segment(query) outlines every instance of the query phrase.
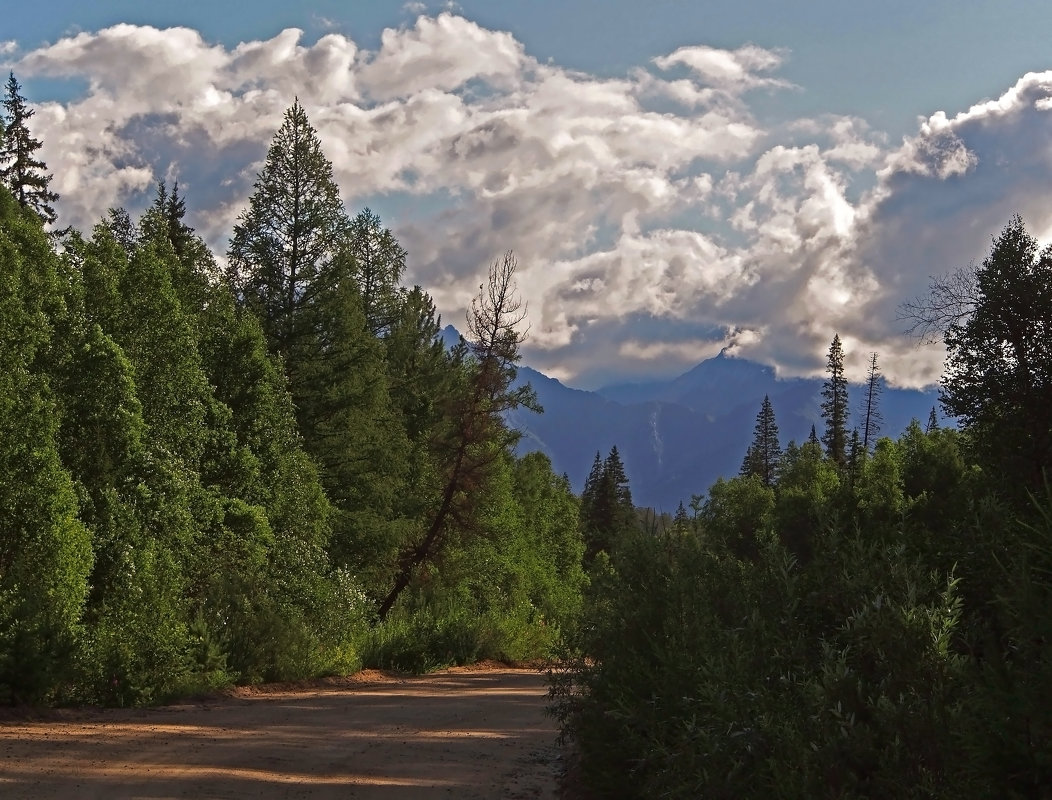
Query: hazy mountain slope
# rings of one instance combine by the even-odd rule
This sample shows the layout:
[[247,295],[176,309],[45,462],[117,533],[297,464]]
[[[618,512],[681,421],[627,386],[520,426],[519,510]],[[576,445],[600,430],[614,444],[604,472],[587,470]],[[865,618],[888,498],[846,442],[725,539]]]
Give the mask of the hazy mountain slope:
[[[752,437],[756,416],[765,393],[771,398],[783,446],[791,439],[803,441],[814,423],[821,433],[821,380],[777,380],[772,368],[721,354],[670,380],[610,386],[595,392],[573,389],[528,367],[520,367],[518,381],[532,384],[545,411],[542,415],[520,409],[509,416],[509,422],[523,432],[520,452],[539,450],[551,457],[555,471],[567,473],[575,490],[580,492],[597,451],[604,457],[615,444],[623,458],[636,504],[673,512],[680,501],[688,504],[693,494],[704,494],[716,478],[736,475]],[[931,406],[937,402],[937,393],[886,389],[879,403],[885,419],[881,434],[898,436],[914,416],[926,422]],[[853,413],[861,402],[862,388],[852,386],[849,394]],[[441,333],[446,343],[455,343],[459,336],[450,325]],[[856,425],[857,413],[848,422]]]

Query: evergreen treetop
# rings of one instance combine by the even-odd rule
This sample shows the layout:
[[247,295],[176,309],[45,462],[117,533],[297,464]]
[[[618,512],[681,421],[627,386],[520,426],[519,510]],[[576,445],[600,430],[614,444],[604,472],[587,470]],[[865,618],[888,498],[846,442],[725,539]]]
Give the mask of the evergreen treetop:
[[844,371],[844,355],[839,335],[835,333],[827,357],[827,370],[828,376],[822,390],[822,415],[825,422],[825,431],[820,440],[825,447],[827,456],[839,466],[844,468],[847,458],[847,428],[848,400],[847,381]]
[[761,408],[757,415],[753,441],[748,449],[741,471],[742,476],[754,475],[760,478],[766,486],[772,486],[776,479],[782,454],[774,412],[769,396],[765,395]]
[[332,171],[332,165],[322,152],[321,143],[298,99],[285,113],[284,120],[271,143],[263,169],[256,180],[248,208],[241,214],[228,251],[230,277],[244,304],[253,309],[260,319],[272,352],[286,356],[297,348],[301,338],[312,334],[310,320],[300,312],[309,309],[322,285],[333,277],[327,274],[345,246],[348,221]]
[[42,146],[40,141],[32,137],[27,122],[35,113],[21,93],[21,86],[12,72],[6,85],[4,98],[0,103],[4,109],[3,121],[0,125],[0,181],[11,190],[20,206],[31,209],[47,223],[53,223],[57,217],[52,204],[58,200],[58,195],[49,188],[51,177],[46,170],[46,164],[33,155]]

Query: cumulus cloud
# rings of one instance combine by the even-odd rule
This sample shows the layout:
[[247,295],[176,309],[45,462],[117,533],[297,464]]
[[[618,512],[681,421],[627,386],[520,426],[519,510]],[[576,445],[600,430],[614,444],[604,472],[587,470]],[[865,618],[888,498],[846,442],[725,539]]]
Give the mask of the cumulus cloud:
[[784,57],[782,53],[761,48],[754,45],[747,45],[735,50],[727,50],[701,45],[684,46],[670,54],[653,59],[653,63],[663,71],[679,65],[686,67],[707,85],[732,92],[737,92],[762,87],[786,88],[792,85],[781,79],[762,75],[781,66]]
[[209,42],[192,29],[123,25],[73,35],[15,57],[21,74],[84,80],[88,88],[70,101],[39,101],[33,123],[60,193],[62,222],[86,229],[112,205],[141,206],[155,180],[178,178],[191,206],[190,220],[221,254],[284,110],[298,95],[322,140],[350,208],[378,205],[410,254],[410,278],[431,290],[447,321],[458,323],[489,263],[508,248],[516,251],[532,322],[527,361],[566,380],[596,382],[651,372],[673,372],[720,351],[765,361],[786,375],[821,373],[831,334],[839,331],[856,377],[861,377],[869,351],[880,351],[887,376],[906,386],[931,383],[940,373],[941,351],[916,349],[895,320],[896,305],[925,289],[927,278],[982,257],[992,234],[1016,211],[1039,233],[1052,231],[1052,216],[1044,199],[1052,170],[1052,73],[1030,73],[1002,95],[953,116],[940,112],[918,123],[917,133],[894,146],[859,118],[830,115],[761,126],[749,109],[749,91],[790,87],[776,74],[787,54],[748,45],[728,51],[699,44],[681,48],[621,77],[601,77],[537,62],[516,38],[447,11],[383,33],[377,50],[363,50],[352,38],[333,31],[310,43],[297,28],[230,48]]

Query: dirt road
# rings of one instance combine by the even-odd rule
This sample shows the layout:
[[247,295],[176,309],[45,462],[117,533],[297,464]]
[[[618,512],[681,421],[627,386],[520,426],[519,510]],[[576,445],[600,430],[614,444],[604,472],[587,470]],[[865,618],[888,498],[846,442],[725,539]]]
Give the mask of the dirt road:
[[0,720],[0,797],[7,798],[358,798],[392,800],[400,798],[556,798],[555,723],[544,715],[545,685],[543,676],[535,671],[504,669],[459,670],[406,679],[368,672],[354,678],[330,680],[307,688],[274,686],[237,690],[232,696],[145,710],[47,711],[29,719]]

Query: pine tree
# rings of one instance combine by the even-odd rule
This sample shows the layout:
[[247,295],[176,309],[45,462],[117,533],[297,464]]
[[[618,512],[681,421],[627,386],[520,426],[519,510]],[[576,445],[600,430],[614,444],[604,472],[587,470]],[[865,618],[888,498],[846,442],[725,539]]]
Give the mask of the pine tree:
[[925,430],[925,433],[929,434],[934,432],[939,429],[936,407],[933,405],[931,409]]
[[816,445],[821,446],[821,443],[816,431],[816,427],[813,423],[810,431],[807,442]]
[[844,355],[838,333],[831,343],[827,361],[827,369],[828,377],[822,389],[822,415],[825,421],[825,431],[821,440],[825,447],[827,456],[840,467],[844,467],[846,463],[848,401],[847,382],[844,372]]
[[308,312],[315,300],[321,275],[333,264],[345,246],[348,222],[332,172],[332,166],[322,152],[320,141],[298,100],[286,111],[283,122],[270,145],[265,164],[256,181],[248,209],[241,214],[228,252],[230,278],[245,305],[253,310],[260,319],[271,351],[290,361],[295,359],[302,341],[313,335],[313,325]]
[[690,518],[682,501],[680,501],[672,521],[672,529],[676,534],[681,535],[689,533],[692,528]]
[[46,171],[46,164],[33,156],[42,144],[31,136],[27,123],[34,113],[21,94],[21,86],[11,72],[6,87],[6,94],[2,102],[5,111],[0,140],[0,181],[10,189],[21,207],[32,209],[45,223],[54,223],[56,215],[52,204],[58,200],[58,195],[49,188],[51,177]]
[[766,394],[757,415],[753,442],[748,449],[741,473],[743,476],[754,475],[760,478],[766,486],[772,486],[775,481],[781,457],[781,448],[778,436],[778,430],[772,404]]
[[613,553],[620,538],[636,527],[636,516],[626,472],[617,447],[613,446],[605,460],[600,463],[598,453],[582,497],[581,528],[585,543],[585,564],[591,563],[599,552]]
[[352,276],[358,285],[366,318],[366,327],[375,336],[386,336],[397,317],[400,297],[399,283],[406,266],[406,252],[399,244],[389,229],[383,228],[378,216],[366,208],[350,222],[349,245],[352,262]]
[[883,422],[883,418],[879,406],[879,399],[883,391],[883,378],[877,364],[877,353],[873,352],[871,356],[865,387],[865,394],[860,412],[862,419],[862,429],[861,433],[863,450],[868,453],[870,448],[875,442]]
[[580,500],[580,511],[579,516],[581,531],[586,541],[590,535],[588,530],[593,522],[593,515],[600,483],[602,478],[603,462],[600,452],[597,451],[590,471],[585,481]]
[[749,445],[743,458],[742,464],[739,469],[739,476],[744,477],[759,474],[759,466],[756,459],[753,446]]
[[863,440],[859,432],[858,428],[853,428],[848,450],[847,463],[848,476],[853,483],[860,475],[867,450],[863,445]]
[[365,316],[357,286],[352,280],[343,280],[319,293],[314,311],[318,336],[312,343],[316,350],[302,351],[297,365],[298,387],[295,393],[297,417],[307,450],[317,461],[322,481],[335,510],[329,554],[337,565],[348,566],[371,585],[383,584],[401,543],[395,533],[396,504],[404,481],[408,445],[401,419],[391,403],[386,378],[382,344],[367,330]]
[[[271,350],[284,365],[306,449],[318,464],[323,484],[334,505],[330,553],[340,565],[350,566],[377,586],[386,583],[402,539],[397,533],[395,501],[404,486],[408,445],[402,420],[391,400],[382,345],[371,332],[363,305],[351,230],[328,161],[302,107],[297,101],[288,111],[272,143],[247,209],[236,226],[229,252],[231,278],[240,293],[241,302],[258,317]],[[362,236],[377,234],[371,218]],[[393,323],[389,309],[385,310],[385,326]],[[400,387],[412,378],[400,375]],[[169,217],[176,212],[168,199]],[[396,282],[400,268],[390,273]],[[380,292],[380,280],[372,288]]]
[[1005,478],[1003,489],[1024,503],[1027,491],[1041,490],[1052,462],[1052,405],[1048,401],[1048,388],[1052,374],[1052,348],[1048,331],[1052,329],[1052,248],[1041,249],[1038,240],[1029,234],[1020,216],[1014,216],[994,240],[990,253],[978,267],[960,269],[931,283],[929,296],[902,306],[903,317],[914,322],[912,331],[929,340],[941,335],[948,350],[940,397],[945,414],[958,418],[961,427],[968,431],[970,444],[992,472]]

